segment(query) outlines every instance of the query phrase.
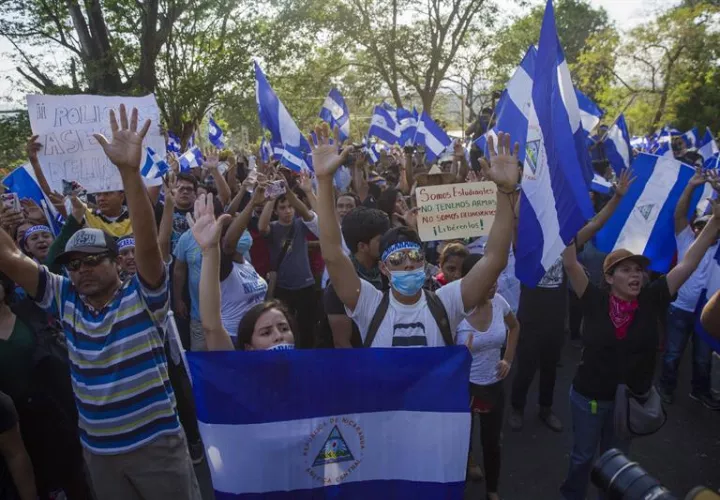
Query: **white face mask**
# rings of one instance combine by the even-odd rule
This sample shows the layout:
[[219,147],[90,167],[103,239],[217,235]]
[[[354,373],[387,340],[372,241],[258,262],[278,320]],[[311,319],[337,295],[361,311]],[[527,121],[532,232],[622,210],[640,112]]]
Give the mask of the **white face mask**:
[[270,351],[293,350],[295,349],[295,348],[294,344],[284,343],[280,343],[268,348],[267,350]]

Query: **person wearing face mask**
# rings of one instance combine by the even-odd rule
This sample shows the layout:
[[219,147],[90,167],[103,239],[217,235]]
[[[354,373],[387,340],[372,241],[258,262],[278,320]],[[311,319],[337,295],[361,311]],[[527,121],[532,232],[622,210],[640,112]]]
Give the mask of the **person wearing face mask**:
[[489,176],[498,185],[497,202],[497,213],[490,235],[485,257],[464,278],[439,289],[436,294],[422,290],[425,279],[425,261],[420,239],[415,231],[406,227],[393,228],[382,236],[379,247],[381,272],[390,279],[391,291],[384,293],[371,284],[359,277],[351,261],[342,251],[340,229],[334,217],[333,194],[333,176],[352,148],[346,148],[339,154],[336,146],[330,144],[328,127],[324,126],[316,129],[317,143],[311,141],[314,168],[319,187],[318,206],[321,249],[334,287],[348,314],[357,325],[365,346],[380,347],[408,347],[453,345],[455,330],[467,311],[471,310],[485,298],[506,265],[512,231],[514,202],[517,196],[517,147],[511,152],[509,135],[500,133],[498,147],[500,154],[493,156]]
[[[217,220],[212,208],[212,196],[209,203],[202,195],[195,204],[195,222],[191,228],[193,236],[202,250],[202,267],[199,287],[200,297],[200,314],[208,351],[214,351],[238,350],[277,350],[294,348],[292,318],[283,304],[276,300],[263,301],[251,307],[243,316],[238,325],[236,333],[237,339],[234,343],[221,315],[221,286],[219,278],[221,270],[221,256],[220,243],[224,221],[230,215],[224,214]],[[238,216],[248,220],[251,216],[253,201],[245,209],[246,214]],[[264,199],[264,192],[254,195],[255,204]],[[235,220],[233,231],[239,230],[242,223]]]
[[677,265],[666,275],[644,285],[644,273],[650,262],[647,258],[624,249],[615,250],[606,257],[603,265],[604,281],[602,288],[592,284],[578,261],[574,242],[563,252],[563,265],[573,289],[581,301],[584,325],[582,358],[570,389],[570,398],[574,442],[570,458],[569,472],[561,488],[561,496],[567,500],[580,500],[586,498],[592,463],[596,455],[614,447],[628,453],[629,441],[623,437],[617,437],[614,422],[615,399],[618,384],[626,384],[629,390],[638,395],[649,395],[652,387],[659,338],[657,324],[668,308],[673,297],[696,269],[720,230],[720,205],[713,202],[713,216]]

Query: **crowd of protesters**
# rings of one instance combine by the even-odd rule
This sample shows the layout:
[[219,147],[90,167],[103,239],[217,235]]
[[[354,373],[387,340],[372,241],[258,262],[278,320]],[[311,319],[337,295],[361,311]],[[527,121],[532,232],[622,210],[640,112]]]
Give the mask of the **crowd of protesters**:
[[[598,452],[615,446],[627,452],[629,441],[612,427],[617,387],[623,383],[635,394],[646,394],[655,386],[666,404],[672,403],[680,359],[689,338],[693,340],[691,396],[710,410],[720,409],[710,390],[711,349],[694,331],[693,312],[717,247],[720,208],[713,203],[709,215],[689,221],[685,215],[692,189],[706,182],[718,189],[717,179],[698,170],[676,208],[678,262],[665,277],[650,274],[646,258],[621,249],[605,255],[593,246],[593,237],[612,215],[634,179],[630,169],[616,179],[611,196],[594,195],[597,211],[536,288],[521,285],[514,276],[514,244],[522,170],[512,138],[500,132],[488,159],[473,151],[468,157],[459,141],[437,165],[427,165],[419,150],[390,148],[372,166],[363,149],[336,146],[326,125],[315,130],[311,141],[314,177],[289,171],[276,161],[228,151],[206,151],[203,167],[181,173],[175,158],[162,186],[147,188],[139,169],[148,123],[138,124],[136,109],[110,113],[111,138],[95,137],[122,177],[123,191],[62,196],[50,190],[37,156],[42,146],[32,136],[26,148],[38,182],[65,220],[57,237],[39,206],[25,199],[19,210],[2,207],[0,241],[0,499],[14,499],[200,499],[200,492],[193,467],[204,458],[188,376],[168,332],[174,320],[185,350],[246,350],[466,345],[473,354],[468,383],[470,404],[480,426],[484,469],[468,459],[468,480],[485,480],[488,499],[499,499],[502,431],[506,399],[510,401],[509,427],[520,432],[526,417],[528,388],[539,372],[538,417],[556,433],[566,426],[553,411],[555,390],[570,390],[573,442],[568,473],[560,491],[567,500],[587,497],[590,467]],[[488,237],[423,243],[418,236],[414,190],[418,187],[476,181],[492,181],[497,187],[497,212]],[[556,369],[568,332],[584,351],[571,387],[555,388]],[[653,381],[662,323],[666,325],[661,378]],[[334,183],[336,171],[344,165],[351,171],[352,184],[341,192]],[[598,174],[613,177],[606,161],[593,164]],[[708,325],[718,324],[718,313],[710,309],[704,319]],[[516,364],[512,385],[504,382]]]

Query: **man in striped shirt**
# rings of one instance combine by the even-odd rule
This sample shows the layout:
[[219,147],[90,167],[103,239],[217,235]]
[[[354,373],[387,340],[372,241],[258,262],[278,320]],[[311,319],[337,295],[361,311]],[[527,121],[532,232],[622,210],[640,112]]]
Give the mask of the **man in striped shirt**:
[[155,224],[151,223],[153,210],[140,173],[142,142],[150,124],[148,120],[138,133],[137,111],[133,110],[129,120],[125,107],[120,106],[120,124],[111,110],[112,143],[99,135],[95,137],[121,175],[136,241],[136,276],[123,282],[119,278],[118,247],[111,235],[99,229],[82,229],[73,236],[57,259],[67,269],[69,278],[54,274],[23,255],[16,247],[8,234],[0,230],[0,270],[24,288],[43,307],[61,320],[68,345],[72,382],[79,414],[80,435],[96,495],[99,499],[169,499],[201,499],[184,434],[177,418],[175,397],[169,380],[164,348],[164,325],[169,306],[168,273],[161,256]]

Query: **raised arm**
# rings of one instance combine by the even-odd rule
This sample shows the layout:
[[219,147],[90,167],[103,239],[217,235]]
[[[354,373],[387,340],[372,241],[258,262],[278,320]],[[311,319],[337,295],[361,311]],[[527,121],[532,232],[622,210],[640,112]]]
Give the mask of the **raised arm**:
[[0,271],[7,275],[10,279],[22,287],[30,296],[35,297],[37,290],[39,275],[39,269],[38,264],[20,251],[13,240],[4,229],[0,229]]
[[220,250],[219,243],[224,220],[231,217],[227,214],[223,214],[217,221],[214,216],[212,194],[208,195],[200,195],[195,203],[195,222],[192,227],[192,233],[202,252],[201,273],[199,287],[199,310],[208,350],[234,350],[232,340],[222,324],[221,313],[220,268]]
[[576,243],[578,247],[582,247],[586,243],[591,240],[600,229],[605,225],[619,205],[622,198],[627,192],[635,178],[631,169],[625,169],[622,173],[615,187],[615,191],[613,196],[598,214],[597,214],[576,234]]
[[[265,197],[265,188],[266,182],[257,186],[250,201],[240,213],[239,215],[234,218],[228,229],[222,242],[222,251],[226,254],[231,255],[235,253],[238,242],[249,224],[253,214],[255,207],[261,205],[266,202]],[[269,205],[273,202],[267,202]]]
[[688,218],[688,213],[690,201],[693,193],[696,188],[706,182],[706,178],[701,168],[697,168],[694,174],[683,191],[674,212],[674,226],[676,235],[682,232],[689,225]]
[[408,187],[409,192],[413,188],[415,181],[414,176],[413,161],[413,157],[414,149],[412,146],[408,146],[403,149],[404,153],[405,171],[406,180]]
[[317,198],[314,192],[311,179],[308,173],[305,172],[301,173],[301,177],[299,185],[301,189],[307,197],[312,211],[317,212]]
[[314,215],[312,211],[304,204],[286,184],[286,192],[285,196],[290,204],[295,210],[296,212],[304,221],[309,222],[314,219]]
[[[318,182],[318,215],[319,237],[322,254],[331,281],[339,298],[349,309],[354,310],[360,295],[360,281],[351,260],[343,253],[341,231],[335,215],[335,208],[333,192],[333,177],[338,168],[342,165],[351,149],[347,147],[339,155],[336,146],[330,144],[328,126],[316,127],[317,146],[313,141],[309,141],[313,150],[313,163]],[[339,135],[337,129],[335,134],[336,140]]]
[[463,146],[460,140],[456,140],[454,144],[454,152],[453,160],[458,164],[458,168],[456,174],[456,183],[465,183],[469,168],[467,160],[465,155],[465,151]]
[[582,298],[587,288],[589,281],[584,269],[577,259],[577,245],[573,242],[564,250],[562,255],[564,268],[570,282],[572,288],[578,298]]
[[274,209],[274,199],[269,199],[264,206],[258,221],[258,229],[261,234],[266,235],[270,234],[270,224],[272,213]]
[[689,248],[684,257],[666,276],[669,291],[671,295],[674,295],[696,269],[705,254],[711,245],[717,240],[720,229],[720,204],[714,200],[711,200],[713,215],[702,231]]
[[174,197],[172,194],[172,190],[166,184],[165,195],[165,201],[159,229],[158,239],[162,257],[164,262],[169,262],[172,248],[172,239],[174,212]]
[[128,116],[125,106],[121,104],[119,109],[120,123],[118,124],[114,110],[110,110],[110,124],[112,132],[112,143],[100,134],[94,134],[95,138],[102,147],[108,157],[120,172],[130,215],[131,225],[136,242],[135,257],[139,275],[150,288],[158,288],[166,278],[164,265],[159,246],[156,225],[147,221],[154,219],[154,211],[140,172],[140,164],[143,147],[143,140],[150,126],[150,120],[146,120],[142,128],[138,132],[138,110],[133,108],[128,121]]
[[43,146],[37,141],[39,135],[34,135],[29,138],[26,146],[26,150],[28,154],[28,158],[33,169],[34,173],[43,192],[48,196],[52,195],[52,190],[49,185],[39,162],[38,157],[38,153]]
[[490,137],[491,162],[488,174],[490,178],[497,186],[497,211],[487,242],[484,256],[462,280],[461,287],[464,310],[469,310],[485,299],[501,273],[507,265],[509,250],[512,238],[515,215],[513,210],[518,193],[517,188],[519,179],[517,153],[520,146],[516,143],[511,151],[510,134],[499,133],[497,155]]

